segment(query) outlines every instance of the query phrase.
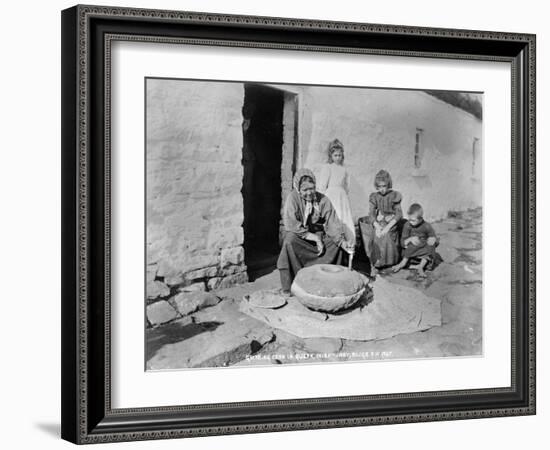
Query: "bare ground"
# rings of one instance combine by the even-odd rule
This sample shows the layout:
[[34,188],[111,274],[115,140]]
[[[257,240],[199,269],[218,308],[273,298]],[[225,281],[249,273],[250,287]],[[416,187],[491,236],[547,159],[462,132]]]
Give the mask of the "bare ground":
[[444,261],[423,279],[418,278],[414,271],[404,270],[396,274],[386,271],[379,274],[390,282],[410,286],[427,295],[441,300],[442,325],[425,331],[399,335],[389,339],[366,342],[332,338],[302,339],[253,319],[238,311],[238,304],[243,295],[262,289],[278,287],[279,280],[276,271],[252,282],[214,293],[223,300],[217,305],[206,308],[180,320],[147,331],[147,368],[154,370],[214,366],[346,361],[352,359],[400,359],[482,355],[482,232],[481,209],[452,214],[448,219],[432,223],[441,240],[438,250]]

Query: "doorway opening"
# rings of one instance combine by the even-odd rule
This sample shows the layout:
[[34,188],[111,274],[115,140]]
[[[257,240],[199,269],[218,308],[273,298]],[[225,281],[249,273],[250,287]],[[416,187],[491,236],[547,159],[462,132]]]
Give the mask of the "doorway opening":
[[288,190],[286,186],[292,177],[294,162],[295,118],[295,95],[273,87],[256,84],[245,84],[243,109],[243,184],[242,191],[244,207],[244,219],[243,223],[245,259],[249,277],[251,281],[275,269],[281,241],[281,209]]

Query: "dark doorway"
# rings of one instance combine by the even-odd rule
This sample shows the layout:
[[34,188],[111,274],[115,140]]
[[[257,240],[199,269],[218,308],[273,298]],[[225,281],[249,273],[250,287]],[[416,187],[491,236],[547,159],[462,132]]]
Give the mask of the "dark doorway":
[[244,239],[245,261],[248,268],[249,279],[252,280],[274,269],[279,251],[279,236],[282,198],[281,191],[281,178],[283,135],[283,116],[285,97],[284,91],[261,85],[246,84],[243,108],[243,167],[244,171],[242,192],[244,204]]

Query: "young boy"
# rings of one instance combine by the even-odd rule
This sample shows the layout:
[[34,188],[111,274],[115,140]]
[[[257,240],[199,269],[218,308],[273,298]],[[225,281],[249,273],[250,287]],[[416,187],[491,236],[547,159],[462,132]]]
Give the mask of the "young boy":
[[399,264],[395,265],[392,269],[394,273],[406,267],[410,259],[419,259],[419,264],[409,267],[417,270],[420,277],[424,278],[426,275],[424,271],[428,263],[433,262],[435,255],[435,248],[438,243],[438,240],[432,226],[423,220],[423,210],[421,204],[413,203],[407,211],[409,218],[408,222],[403,227],[401,238],[401,245],[403,249],[403,258]]

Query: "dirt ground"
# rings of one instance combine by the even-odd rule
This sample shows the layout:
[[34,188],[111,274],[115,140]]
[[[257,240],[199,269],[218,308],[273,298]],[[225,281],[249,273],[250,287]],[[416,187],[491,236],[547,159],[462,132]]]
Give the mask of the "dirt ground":
[[378,274],[390,282],[415,288],[426,295],[441,300],[442,325],[424,331],[398,335],[388,339],[365,342],[334,338],[317,338],[303,339],[267,325],[240,312],[239,303],[244,295],[260,289],[276,288],[280,285],[277,271],[245,284],[213,293],[221,299],[219,303],[165,325],[147,330],[146,356],[148,369],[153,370],[216,366],[346,361],[352,359],[400,359],[482,355],[482,225],[481,210],[477,209],[449,215],[447,219],[431,223],[441,240],[438,250],[444,261],[424,279],[418,278],[415,271],[403,270],[395,275],[389,269]]

